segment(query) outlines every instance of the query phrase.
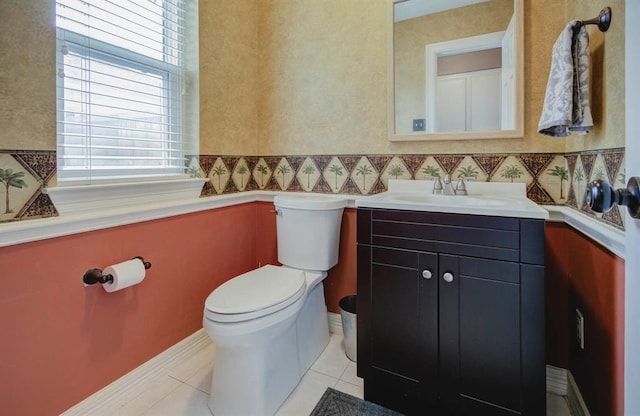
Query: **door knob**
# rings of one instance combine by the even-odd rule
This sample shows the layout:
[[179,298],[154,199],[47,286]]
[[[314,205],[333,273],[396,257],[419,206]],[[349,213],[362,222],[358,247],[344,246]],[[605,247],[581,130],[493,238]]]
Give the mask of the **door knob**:
[[454,278],[453,274],[449,272],[447,272],[443,274],[443,279],[447,282],[452,282]]
[[422,277],[424,277],[426,279],[431,279],[432,277],[432,272],[430,270],[426,269],[422,271]]
[[640,218],[640,191],[639,186],[640,178],[636,177],[631,177],[628,182],[626,188],[622,188],[615,190],[608,181],[596,180],[590,183],[587,188],[585,197],[587,205],[594,211],[604,213],[610,211],[616,204],[627,206],[630,216],[634,218]]

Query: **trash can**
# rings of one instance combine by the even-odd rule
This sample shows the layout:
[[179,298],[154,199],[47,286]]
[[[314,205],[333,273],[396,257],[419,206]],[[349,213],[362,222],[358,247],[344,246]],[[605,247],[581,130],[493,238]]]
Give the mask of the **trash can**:
[[344,336],[343,338],[345,351],[348,358],[352,361],[357,362],[357,333],[356,310],[356,295],[350,295],[340,299],[339,304],[341,317]]

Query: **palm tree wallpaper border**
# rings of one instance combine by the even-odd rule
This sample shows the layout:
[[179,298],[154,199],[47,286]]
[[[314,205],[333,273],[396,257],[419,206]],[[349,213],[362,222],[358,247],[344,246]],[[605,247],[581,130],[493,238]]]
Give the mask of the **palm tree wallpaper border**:
[[[618,148],[566,154],[496,154],[442,155],[411,154],[405,155],[309,155],[256,157],[199,155],[203,177],[208,176],[204,166],[213,166],[218,159],[226,161],[229,172],[234,172],[240,160],[244,160],[250,171],[245,190],[260,189],[280,191],[328,193],[355,195],[368,195],[386,191],[389,179],[400,178],[415,180],[432,180],[448,173],[455,179],[462,178],[466,181],[491,181],[526,182],[529,199],[544,205],[566,205],[622,230],[624,226],[623,215],[613,215],[604,218],[592,212],[585,211],[583,205],[576,203],[577,187],[586,188],[588,182],[604,175],[614,180],[624,177],[624,149]],[[224,189],[217,193],[237,192],[236,189]],[[581,158],[589,169],[585,170],[582,163],[576,164]],[[309,180],[310,175],[319,175],[319,179]]]
[[46,186],[50,186],[55,182],[56,164],[56,153],[52,151],[41,151],[19,150],[17,151],[0,151],[0,191],[0,199],[1,203],[0,214],[0,222],[5,222],[57,216],[57,212],[49,197],[41,190]]
[[[597,178],[605,178],[617,187],[624,183],[624,148],[617,148],[562,154],[537,153],[533,154],[473,154],[461,155],[419,154],[384,155],[290,155],[256,156],[201,155],[188,157],[185,166],[187,174],[211,179],[203,189],[201,196],[205,197],[245,191],[262,190],[329,193],[353,195],[368,195],[386,191],[389,179],[400,178],[415,180],[429,180],[449,174],[455,179],[462,178],[466,181],[491,181],[526,182],[528,198],[538,203],[548,205],[566,205],[619,229],[624,229],[624,212],[616,212],[601,216],[589,211],[584,204],[584,190],[589,182]],[[0,222],[55,216],[58,212],[41,188],[55,185],[55,151],[0,151],[0,201],[3,207],[0,211]],[[7,197],[11,205],[9,214],[5,212]],[[3,176],[13,176],[9,186]]]
[[8,214],[13,212],[11,208],[10,201],[10,188],[14,187],[21,189],[29,186],[27,184],[24,180],[25,172],[23,171],[14,172],[12,168],[4,169],[0,168],[0,184],[3,184],[5,187],[5,203],[4,214]]

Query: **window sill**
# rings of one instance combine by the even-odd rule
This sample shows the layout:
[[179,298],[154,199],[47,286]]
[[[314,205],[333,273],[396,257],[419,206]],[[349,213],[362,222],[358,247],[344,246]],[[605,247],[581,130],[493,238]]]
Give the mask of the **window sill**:
[[129,182],[45,188],[43,191],[49,195],[58,212],[62,216],[101,211],[106,211],[123,207],[131,209],[176,201],[186,201],[198,199],[203,186],[207,179],[201,178],[189,178],[185,179],[175,179],[158,181],[136,182]]

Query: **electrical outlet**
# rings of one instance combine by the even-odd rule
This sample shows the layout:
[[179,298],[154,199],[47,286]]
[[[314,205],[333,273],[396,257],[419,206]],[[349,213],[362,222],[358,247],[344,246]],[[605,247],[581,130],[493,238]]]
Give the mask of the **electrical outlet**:
[[581,349],[584,349],[584,318],[582,314],[579,309],[576,309],[576,339]]
[[413,119],[413,130],[414,132],[419,131],[425,131],[426,129],[426,119]]

